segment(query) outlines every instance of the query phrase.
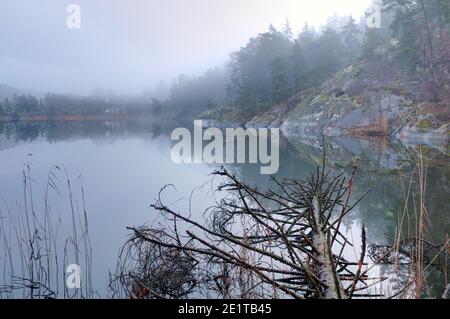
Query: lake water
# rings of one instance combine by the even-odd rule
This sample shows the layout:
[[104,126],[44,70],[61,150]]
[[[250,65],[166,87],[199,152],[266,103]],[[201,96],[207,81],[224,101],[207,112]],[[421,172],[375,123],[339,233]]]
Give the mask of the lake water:
[[[9,261],[5,237],[10,246],[15,247],[10,219],[24,220],[17,217],[26,209],[33,211],[38,215],[45,211],[45,196],[50,169],[54,172],[51,180],[58,192],[51,187],[48,199],[49,214],[60,227],[57,236],[62,243],[72,234],[70,197],[66,185],[65,169],[71,181],[74,211],[83,212],[81,185],[84,189],[85,205],[89,223],[89,233],[92,250],[92,285],[100,297],[108,297],[108,274],[115,269],[118,252],[130,233],[126,227],[157,223],[157,215],[149,206],[154,202],[162,185],[174,184],[176,188],[164,194],[166,202],[187,209],[192,189],[204,185],[193,194],[192,212],[201,216],[202,210],[213,202],[212,188],[219,182],[209,174],[219,166],[200,164],[174,164],[171,160],[170,132],[181,124],[158,120],[137,120],[120,122],[89,122],[0,124],[0,209],[3,241],[0,246],[0,285],[10,282],[8,275],[10,265],[19,273],[20,261]],[[409,214],[414,215],[413,203],[417,198],[417,175],[418,145],[406,145],[393,141],[367,141],[345,138],[326,139],[327,164],[333,173],[345,172],[349,176],[354,166],[358,167],[354,189],[355,197],[370,188],[369,193],[349,217],[346,225],[356,241],[362,224],[366,225],[369,244],[391,244],[395,237],[400,213],[404,212],[405,195],[411,183]],[[450,228],[450,169],[448,144],[442,142],[422,148],[427,167],[426,203],[429,221],[426,237],[432,242],[443,243]],[[315,170],[322,160],[321,137],[308,137],[282,138],[278,177],[303,178]],[[260,165],[228,165],[246,182],[263,188],[270,187],[270,176],[260,175]],[[443,274],[433,273],[430,277],[430,294],[441,295],[445,286]],[[32,186],[32,192],[24,191],[23,170],[29,177],[26,184]],[[9,297],[13,295],[0,289],[0,297]],[[68,253],[66,264],[74,263],[72,255]],[[15,291],[13,296],[22,297],[21,291]],[[13,251],[13,258],[19,254]],[[57,164],[59,169],[52,169]]]

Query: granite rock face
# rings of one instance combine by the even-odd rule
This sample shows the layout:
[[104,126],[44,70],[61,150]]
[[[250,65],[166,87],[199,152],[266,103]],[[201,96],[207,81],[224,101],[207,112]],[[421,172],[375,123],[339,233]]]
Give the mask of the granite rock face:
[[[370,135],[380,127],[378,135],[390,136],[403,140],[419,140],[423,142],[449,140],[450,106],[443,103],[421,101],[420,94],[416,91],[417,84],[401,78],[391,65],[384,66],[387,70],[381,78],[375,66],[361,61],[359,64],[351,65],[332,76],[318,88],[307,90],[259,115],[246,123],[246,127],[280,127],[285,136],[304,136],[313,135],[340,136],[351,135],[356,131],[361,135]],[[383,120],[387,125],[380,125]]]

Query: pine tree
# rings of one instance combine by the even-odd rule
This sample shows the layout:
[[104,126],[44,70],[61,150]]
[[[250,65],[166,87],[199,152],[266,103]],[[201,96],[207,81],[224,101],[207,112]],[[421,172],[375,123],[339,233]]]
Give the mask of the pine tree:
[[[450,89],[446,89],[446,86],[441,84],[447,80],[446,74],[450,71],[448,60],[450,49],[448,31],[450,28],[449,17],[450,5],[448,0],[385,0],[383,2],[387,9],[395,12],[395,19],[392,25],[393,36],[397,39],[399,43],[396,47],[395,52],[398,59],[403,66],[411,72],[420,75],[428,77],[428,81],[433,85],[432,91],[447,90],[446,95],[450,94]],[[434,99],[438,99],[435,95]]]
[[343,39],[345,55],[348,57],[347,63],[350,64],[354,63],[356,59],[360,56],[361,52],[361,44],[359,38],[361,33],[355,21],[351,15],[347,24],[343,28],[341,35]]
[[293,37],[293,34],[292,29],[290,25],[290,23],[288,19],[287,18],[282,32],[282,33],[285,38],[290,41],[292,41]]
[[339,34],[334,30],[328,27],[323,33],[318,40],[317,45],[318,50],[317,57],[317,69],[316,71],[320,79],[322,80],[338,70],[344,65],[344,49],[342,44],[342,40]]
[[255,106],[258,108],[262,105],[270,105],[275,101],[277,102],[287,97],[292,91],[293,84],[292,65],[291,57],[292,53],[292,43],[286,36],[289,32],[280,32],[272,25],[270,25],[268,31],[259,35],[255,38],[250,39],[247,45],[237,52],[233,53],[230,62],[228,66],[230,75],[230,83],[228,87],[228,93],[238,105],[246,106]]
[[292,62],[292,69],[294,82],[293,85],[294,91],[297,92],[301,91],[307,88],[306,73],[305,75],[306,65],[302,46],[298,40],[296,40],[293,45]]
[[318,52],[317,41],[314,28],[309,27],[307,21],[298,37],[297,41],[300,46],[301,50],[302,58],[302,70],[299,76],[302,81],[302,89],[308,88],[319,83],[321,79],[315,70],[318,63]]
[[278,30],[273,26],[275,25],[271,24],[269,26],[269,33],[272,34],[277,34],[278,32]]
[[271,68],[272,90],[272,103],[278,103],[290,96],[291,92],[288,77],[288,69],[286,63],[282,58],[279,57],[275,59],[270,63]]

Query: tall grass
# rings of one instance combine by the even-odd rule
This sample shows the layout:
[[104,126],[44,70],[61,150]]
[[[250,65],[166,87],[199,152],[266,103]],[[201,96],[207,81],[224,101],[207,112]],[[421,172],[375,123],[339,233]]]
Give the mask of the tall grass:
[[[54,298],[91,298],[94,294],[91,275],[92,251],[88,228],[88,217],[85,202],[84,188],[81,177],[79,179],[81,200],[76,199],[71,184],[71,180],[66,169],[58,166],[52,167],[49,171],[41,200],[36,200],[35,191],[38,184],[32,177],[31,162],[27,161],[22,171],[23,183],[23,198],[12,205],[4,201],[0,211],[0,260],[2,271],[0,282],[0,298],[18,298],[31,299]],[[79,289],[69,289],[66,284],[67,275],[66,269],[69,264],[78,264],[81,270],[81,285]],[[64,203],[68,203],[68,209],[54,207],[51,200],[56,198]],[[66,230],[70,225],[71,233]]]
[[407,187],[402,179],[402,185],[404,196],[403,209],[399,212],[397,230],[393,247],[392,273],[402,282],[402,287],[397,292],[393,293],[393,297],[404,298],[412,298],[419,299],[425,296],[432,297],[427,279],[432,270],[442,272],[445,281],[443,286],[448,287],[448,260],[449,242],[448,233],[443,240],[443,244],[437,244],[428,241],[430,231],[432,227],[427,208],[426,196],[427,192],[427,165],[424,159],[422,146],[419,146],[417,160],[417,170],[410,175]]

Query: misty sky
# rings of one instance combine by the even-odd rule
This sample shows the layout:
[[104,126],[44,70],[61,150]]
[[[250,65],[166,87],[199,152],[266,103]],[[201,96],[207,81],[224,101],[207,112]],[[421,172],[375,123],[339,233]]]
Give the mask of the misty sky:
[[[178,74],[199,74],[209,67],[224,64],[230,52],[245,44],[248,38],[266,30],[270,22],[280,29],[288,17],[296,34],[306,21],[317,26],[325,23],[328,17],[336,13],[340,15],[350,14],[359,19],[372,0],[68,0],[0,0],[0,84],[6,84],[22,89],[31,89],[44,92],[49,91],[86,94],[96,88],[106,88],[125,93],[137,93],[161,80],[170,80]],[[66,8],[71,2],[81,6],[81,29],[75,30],[66,28]]]

